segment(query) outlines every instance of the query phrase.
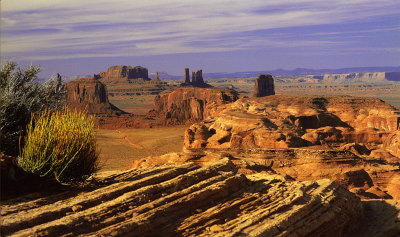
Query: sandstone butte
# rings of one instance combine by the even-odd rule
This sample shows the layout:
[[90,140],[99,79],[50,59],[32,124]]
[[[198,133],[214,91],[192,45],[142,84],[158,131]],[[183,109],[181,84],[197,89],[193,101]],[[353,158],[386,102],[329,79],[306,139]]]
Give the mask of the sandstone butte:
[[271,75],[260,75],[256,78],[255,83],[255,88],[254,86],[253,96],[255,97],[262,97],[271,95],[275,95],[274,79],[273,78]]
[[164,119],[166,123],[178,124],[194,122],[195,121],[200,121],[212,114],[218,113],[218,105],[222,105],[232,103],[238,99],[238,94],[235,92],[227,89],[213,88],[179,88],[171,93],[155,96],[154,109],[151,113],[156,113]]
[[80,78],[70,82],[66,83],[66,102],[69,107],[73,109],[82,110],[86,109],[89,113],[99,115],[106,115],[113,116],[118,115],[123,112],[117,108],[110,103],[108,99],[107,91],[105,85],[95,78]]

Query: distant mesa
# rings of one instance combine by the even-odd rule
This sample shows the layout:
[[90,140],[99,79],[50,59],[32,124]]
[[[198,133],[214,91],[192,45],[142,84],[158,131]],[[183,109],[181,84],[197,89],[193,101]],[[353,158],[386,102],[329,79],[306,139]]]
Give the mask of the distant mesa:
[[256,97],[262,97],[271,95],[275,95],[274,84],[274,80],[272,76],[268,74],[266,75],[262,74],[258,76],[258,77],[255,81],[255,85],[253,94],[255,98]]
[[173,88],[165,82],[160,80],[159,76],[153,79],[149,78],[148,69],[144,67],[140,66],[134,66],[134,67],[122,65],[108,67],[110,68],[105,72],[101,72],[94,77],[106,85],[110,97],[128,96],[147,95],[155,95],[160,93],[166,90],[172,90]]
[[119,66],[110,66],[106,72],[101,72],[98,74],[99,80],[106,84],[109,83],[144,83],[151,80],[148,76],[148,69],[144,67],[138,66],[133,67],[129,66],[124,66],[119,65]]
[[325,82],[335,82],[339,83],[348,82],[367,82],[371,83],[375,82],[394,81],[400,81],[400,72],[363,72],[359,73],[355,73],[335,74],[324,74],[321,76],[314,76],[314,78],[322,80]]
[[194,87],[207,88],[212,87],[212,86],[204,82],[202,74],[202,70],[197,70],[192,72],[192,81],[190,81],[189,68],[185,68],[184,81],[185,82],[180,85],[182,87]]

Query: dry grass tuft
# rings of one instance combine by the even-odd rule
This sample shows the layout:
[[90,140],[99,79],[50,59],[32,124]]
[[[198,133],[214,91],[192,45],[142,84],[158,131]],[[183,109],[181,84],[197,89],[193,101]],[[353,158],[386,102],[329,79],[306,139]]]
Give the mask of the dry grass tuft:
[[26,171],[45,177],[53,178],[62,184],[78,184],[84,181],[97,171],[97,166],[98,154],[96,148],[96,143],[94,133],[94,124],[93,117],[84,112],[73,112],[69,110],[65,107],[62,111],[52,112],[46,110],[37,116],[33,115],[27,129],[27,134],[25,138],[25,145],[20,153],[19,165]]

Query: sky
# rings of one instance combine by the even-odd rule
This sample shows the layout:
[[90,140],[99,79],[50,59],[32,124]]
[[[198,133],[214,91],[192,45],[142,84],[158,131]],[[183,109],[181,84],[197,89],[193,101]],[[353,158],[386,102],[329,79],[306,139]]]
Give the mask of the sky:
[[400,66],[400,0],[332,0],[328,1],[314,0],[94,0],[1,0],[1,61],[15,61],[22,65],[32,64],[42,66],[41,77],[47,77],[57,72],[65,76],[88,75],[104,71],[111,65],[140,65],[148,68],[150,72],[160,71],[175,75],[183,75],[184,68],[201,69],[205,72],[231,72],[302,68],[311,69],[375,66]]

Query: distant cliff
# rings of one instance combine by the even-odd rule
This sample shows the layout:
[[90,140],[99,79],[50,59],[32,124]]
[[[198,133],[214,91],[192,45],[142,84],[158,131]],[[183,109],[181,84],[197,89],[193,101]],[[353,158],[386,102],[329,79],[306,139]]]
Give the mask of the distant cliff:
[[324,81],[329,82],[373,82],[394,81],[400,81],[400,72],[365,72],[361,73],[356,73],[334,74],[325,74],[321,76],[314,76],[314,78],[321,79]]
[[98,75],[100,81],[106,84],[111,83],[142,83],[150,80],[148,76],[148,69],[140,66],[130,67],[132,66],[110,66],[106,72],[100,72]]

